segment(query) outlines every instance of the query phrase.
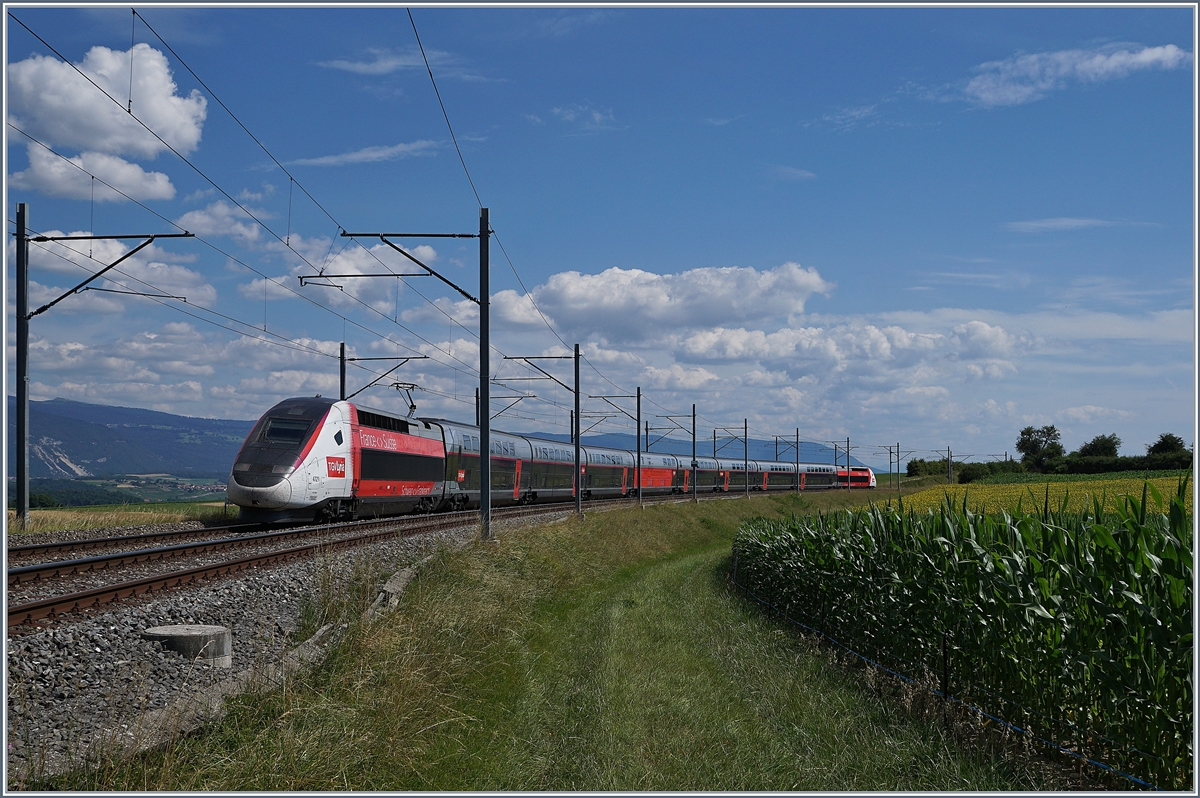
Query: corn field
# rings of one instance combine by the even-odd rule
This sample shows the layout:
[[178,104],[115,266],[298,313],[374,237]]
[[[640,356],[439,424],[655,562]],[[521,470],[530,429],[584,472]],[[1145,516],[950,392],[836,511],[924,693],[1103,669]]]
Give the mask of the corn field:
[[1165,499],[1156,485],[1144,482],[1139,497],[1128,494],[1111,508],[1095,494],[1089,507],[1071,510],[1065,497],[1055,507],[1044,493],[1036,509],[979,513],[944,498],[940,507],[918,512],[907,504],[778,521],[759,519],[743,524],[733,544],[734,581],[798,621],[815,628],[861,654],[910,677],[948,673],[948,693],[1038,737],[1159,787],[1184,790],[1192,785],[1193,534],[1188,481],[1183,478]]
[[[1077,482],[1044,482],[1040,484],[1017,483],[1001,484],[980,484],[976,483],[935,487],[905,497],[903,504],[906,509],[922,512],[941,507],[949,499],[956,507],[966,501],[969,509],[977,513],[997,513],[1005,510],[1020,514],[1022,510],[1043,511],[1048,507],[1059,509],[1066,502],[1066,510],[1081,511],[1091,508],[1098,499],[1106,512],[1111,512],[1124,505],[1126,497],[1139,497],[1147,482],[1163,495],[1173,493],[1179,482],[1179,477],[1159,477],[1151,479],[1093,479]],[[1192,494],[1188,491],[1185,501],[1185,509],[1190,515],[1193,511]]]

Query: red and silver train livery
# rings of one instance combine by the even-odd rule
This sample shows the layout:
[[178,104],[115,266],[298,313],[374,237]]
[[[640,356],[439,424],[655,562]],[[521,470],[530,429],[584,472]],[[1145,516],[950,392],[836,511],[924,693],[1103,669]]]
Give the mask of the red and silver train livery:
[[[237,456],[228,484],[227,498],[241,508],[242,519],[266,521],[374,517],[407,513],[478,508],[480,501],[480,430],[476,427],[439,419],[405,418],[349,402],[318,398],[292,398],[275,405],[256,423]],[[762,491],[846,487],[847,469],[824,464],[748,461],[698,457],[694,469],[686,458],[660,453],[642,453],[642,495],[691,492]],[[491,501],[493,506],[571,501],[575,494],[573,444],[491,430]],[[626,497],[637,493],[636,453],[584,445],[581,449],[582,498]],[[852,467],[849,473],[850,487],[875,488],[875,476],[868,467]]]

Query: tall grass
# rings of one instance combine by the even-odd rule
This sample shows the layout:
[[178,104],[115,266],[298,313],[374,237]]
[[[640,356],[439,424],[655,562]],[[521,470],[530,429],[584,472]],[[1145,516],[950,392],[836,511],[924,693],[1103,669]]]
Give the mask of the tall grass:
[[950,692],[1035,734],[1162,787],[1191,786],[1193,704],[1192,519],[1186,508],[1187,479],[1167,501],[1147,482],[1140,501],[1133,495],[1109,512],[1097,497],[1089,509],[1073,511],[1045,504],[1032,513],[977,514],[950,503],[924,513],[882,507],[783,521],[757,520],[744,524],[733,545],[737,581],[797,618],[887,666],[912,674],[943,672],[943,655],[950,667]]
[[8,536],[15,538],[22,534],[70,530],[96,529],[189,521],[216,523],[236,520],[238,507],[218,502],[172,502],[133,504],[30,510],[30,523],[22,529],[14,510],[7,510]]

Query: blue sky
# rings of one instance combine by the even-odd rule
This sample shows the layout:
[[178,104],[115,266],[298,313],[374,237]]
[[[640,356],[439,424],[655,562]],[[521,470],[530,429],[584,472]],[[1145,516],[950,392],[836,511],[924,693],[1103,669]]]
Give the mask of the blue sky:
[[[646,392],[646,414],[700,412],[699,438],[748,419],[755,437],[794,433],[815,441],[851,438],[861,460],[887,462],[880,445],[989,457],[1012,451],[1020,427],[1056,423],[1068,449],[1114,431],[1132,455],[1167,430],[1195,440],[1194,23],[1192,8],[1047,8],[493,9],[414,8],[413,15],[470,175],[503,246],[491,248],[495,395],[531,394],[494,423],[515,430],[566,431],[570,396],[548,383],[509,379],[531,373],[503,356],[560,354],[579,341],[586,394]],[[32,393],[214,417],[252,418],[285,396],[337,392],[337,345],[360,357],[425,354],[396,372],[416,390],[419,414],[471,419],[478,352],[475,308],[433,279],[362,278],[300,288],[299,274],[409,271],[400,256],[376,241],[349,245],[338,230],[473,232],[479,213],[404,9],[142,8],[75,9],[6,7],[15,17],[113,94],[107,98],[11,18],[6,20],[6,209],[27,201],[33,227],[43,234],[195,231],[204,241],[157,241],[106,287],[188,296],[187,304],[90,291],[33,320]],[[31,301],[41,305],[102,266],[75,252],[33,248]],[[473,293],[479,284],[475,241],[406,241],[417,256]],[[383,386],[360,395],[366,404],[400,410],[406,402]],[[106,264],[132,245],[97,241],[90,256]],[[8,256],[9,391],[12,387],[12,238]],[[115,196],[89,174],[119,187],[146,207]],[[187,162],[130,119],[125,104]],[[351,368],[351,391],[372,378]],[[261,150],[222,105],[270,150]]]

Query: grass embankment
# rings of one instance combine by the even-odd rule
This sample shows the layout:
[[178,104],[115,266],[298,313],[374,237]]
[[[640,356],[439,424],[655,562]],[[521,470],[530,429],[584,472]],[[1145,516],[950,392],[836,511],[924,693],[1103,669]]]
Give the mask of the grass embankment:
[[17,522],[15,511],[10,509],[7,515],[8,524],[7,531],[11,542],[22,534],[54,531],[111,528],[149,524],[194,521],[213,523],[236,520],[238,507],[219,502],[174,502],[96,506],[30,510],[30,524],[23,530]]
[[957,751],[936,728],[912,719],[726,585],[732,537],[743,519],[865,503],[870,493],[806,497],[783,496],[616,510],[501,535],[498,543],[440,552],[410,585],[397,609],[367,622],[358,620],[378,581],[333,593],[361,597],[349,607],[350,626],[323,666],[273,692],[236,699],[224,720],[207,731],[126,763],[84,771],[54,786],[106,790],[872,790],[1025,789],[1046,786],[1008,765]]

